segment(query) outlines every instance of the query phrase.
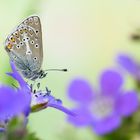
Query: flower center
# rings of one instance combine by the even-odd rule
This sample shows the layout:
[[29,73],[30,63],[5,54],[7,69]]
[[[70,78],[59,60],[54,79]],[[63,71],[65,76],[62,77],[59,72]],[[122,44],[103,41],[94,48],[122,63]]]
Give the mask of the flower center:
[[107,96],[97,96],[95,100],[93,102],[91,106],[91,110],[93,114],[96,119],[102,119],[112,114],[112,113],[114,109],[114,102],[112,98]]

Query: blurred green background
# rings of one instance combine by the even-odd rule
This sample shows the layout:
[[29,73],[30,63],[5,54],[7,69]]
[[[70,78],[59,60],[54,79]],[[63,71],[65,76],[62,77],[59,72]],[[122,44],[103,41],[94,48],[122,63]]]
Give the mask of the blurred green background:
[[[4,42],[7,36],[22,20],[31,15],[38,15],[41,19],[42,24],[44,56],[43,69],[54,68],[66,68],[70,71],[66,73],[50,72],[47,77],[47,78],[42,81],[43,86],[47,85],[52,92],[53,95],[63,100],[64,105],[70,108],[73,105],[66,95],[69,82],[75,77],[83,77],[91,81],[93,85],[98,85],[98,81],[97,79],[102,70],[109,67],[117,67],[115,60],[116,55],[121,52],[129,53],[140,58],[139,54],[140,50],[140,43],[134,43],[130,40],[130,36],[135,30],[135,29],[140,27],[140,1],[136,0],[86,0],[11,0],[0,0],[0,66],[1,67],[0,74],[0,79],[1,83],[11,83],[11,80],[4,73],[10,71],[9,58],[4,49]],[[67,123],[66,115],[59,111],[50,108],[43,111],[30,115],[28,127],[33,131],[35,131],[38,137],[42,138],[42,140],[85,140],[97,139],[96,135],[92,133],[90,129],[78,129]]]

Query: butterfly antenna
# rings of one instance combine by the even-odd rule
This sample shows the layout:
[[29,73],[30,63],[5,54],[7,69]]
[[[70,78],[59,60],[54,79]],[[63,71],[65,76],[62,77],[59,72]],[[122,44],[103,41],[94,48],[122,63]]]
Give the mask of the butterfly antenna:
[[67,72],[69,70],[65,69],[48,69],[44,71],[58,71]]

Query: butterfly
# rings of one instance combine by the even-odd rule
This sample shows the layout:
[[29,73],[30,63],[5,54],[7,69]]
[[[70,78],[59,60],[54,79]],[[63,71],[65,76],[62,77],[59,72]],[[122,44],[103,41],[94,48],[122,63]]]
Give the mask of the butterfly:
[[[41,69],[42,64],[43,60],[43,51],[42,38],[42,34],[40,18],[37,16],[31,16],[27,18],[17,26],[15,30],[8,36],[5,42],[5,49],[7,52],[10,58],[14,63],[16,67],[21,73],[25,78],[32,80],[40,79],[46,77],[47,73]],[[58,70],[60,69],[54,69],[52,70],[67,71],[66,69]]]

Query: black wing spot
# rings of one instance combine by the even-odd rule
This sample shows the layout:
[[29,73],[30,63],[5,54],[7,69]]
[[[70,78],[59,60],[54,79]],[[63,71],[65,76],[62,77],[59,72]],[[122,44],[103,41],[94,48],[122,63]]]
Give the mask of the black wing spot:
[[34,44],[34,41],[32,39],[31,44]]
[[36,46],[34,47],[39,48],[39,45],[37,44],[34,45]]
[[30,38],[28,37],[25,39],[30,40]]
[[37,60],[37,57],[32,58],[35,60]]
[[19,50],[20,46],[19,45],[16,46]]
[[20,45],[23,45],[23,42],[20,42]]
[[38,32],[40,31],[36,30],[36,34],[40,33]]
[[23,38],[23,42],[25,42],[25,38]]

